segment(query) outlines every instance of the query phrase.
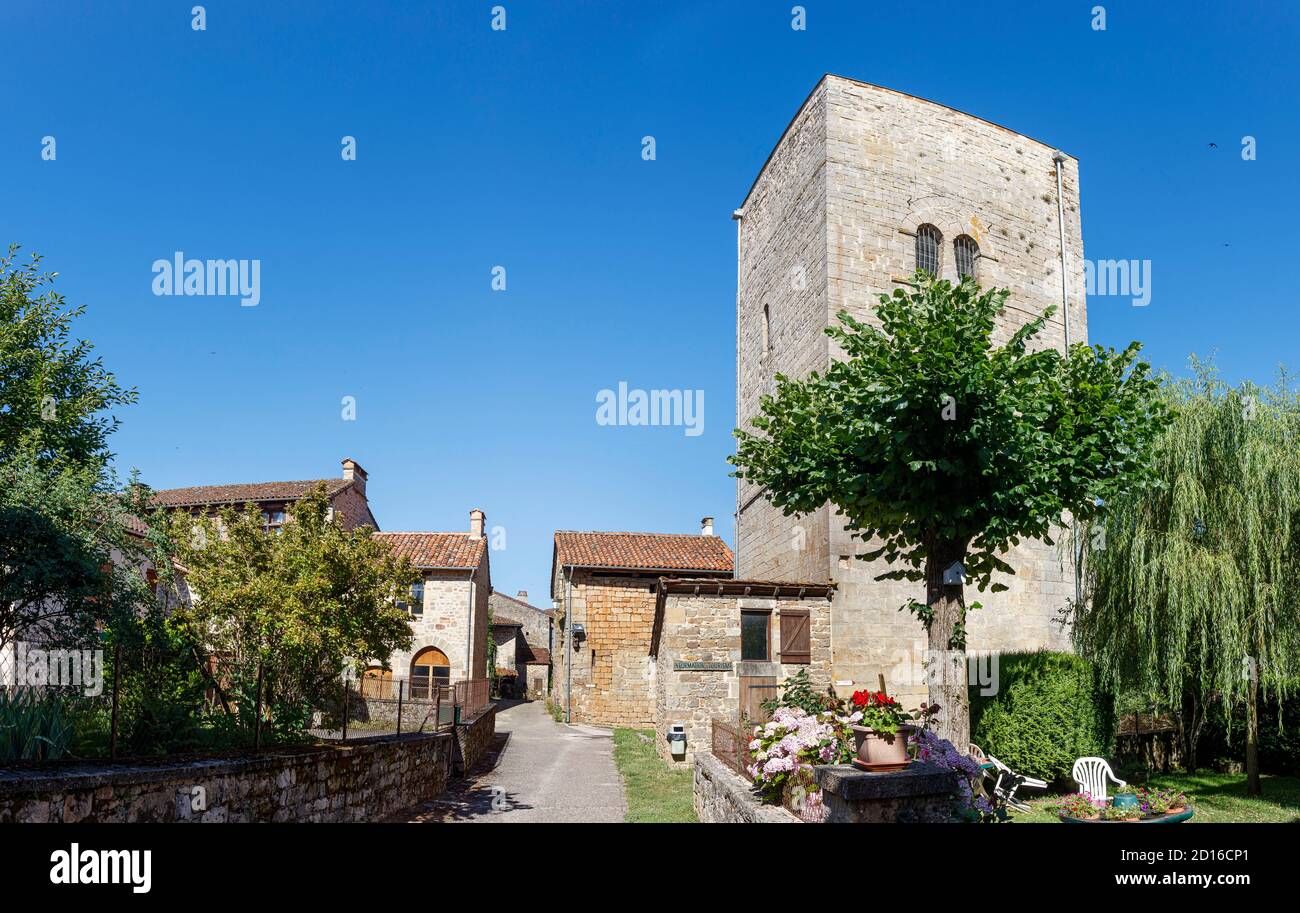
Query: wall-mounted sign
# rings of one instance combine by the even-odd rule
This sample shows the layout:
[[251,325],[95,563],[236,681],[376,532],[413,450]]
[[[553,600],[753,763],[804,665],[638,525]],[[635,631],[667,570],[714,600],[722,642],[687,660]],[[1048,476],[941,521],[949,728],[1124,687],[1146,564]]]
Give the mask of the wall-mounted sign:
[[673,666],[674,671],[713,671],[728,672],[732,671],[733,667],[732,663],[728,662],[702,661],[685,661],[675,660]]

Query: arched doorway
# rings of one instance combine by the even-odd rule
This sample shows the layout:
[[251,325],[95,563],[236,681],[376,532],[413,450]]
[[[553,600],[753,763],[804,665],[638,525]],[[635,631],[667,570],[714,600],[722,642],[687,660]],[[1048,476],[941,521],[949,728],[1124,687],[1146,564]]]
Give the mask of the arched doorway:
[[450,663],[448,657],[440,650],[435,647],[427,647],[416,654],[411,663],[410,688],[411,697],[417,699],[433,699],[435,695],[434,687],[450,685]]
[[361,695],[365,698],[389,699],[393,698],[393,671],[377,666],[371,666],[363,671],[361,682]]

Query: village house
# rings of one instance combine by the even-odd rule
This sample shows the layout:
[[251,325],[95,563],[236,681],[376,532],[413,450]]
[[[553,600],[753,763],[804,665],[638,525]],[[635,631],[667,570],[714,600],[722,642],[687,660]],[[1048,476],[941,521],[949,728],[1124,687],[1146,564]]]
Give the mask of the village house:
[[553,611],[541,609],[528,603],[527,591],[519,591],[516,597],[493,591],[489,601],[492,614],[492,631],[496,649],[495,669],[503,696],[531,699],[544,699],[549,695],[550,677],[550,660],[553,630]]
[[392,696],[391,682],[408,681],[406,694],[415,700],[432,698],[435,688],[466,680],[483,681],[487,680],[488,608],[491,589],[489,550],[484,533],[485,514],[477,509],[470,512],[469,532],[376,532],[375,539],[388,545],[398,557],[407,557],[421,573],[421,580],[412,587],[411,599],[403,605],[409,613],[414,642],[410,650],[393,652],[386,667],[374,662],[364,675],[383,686],[367,692],[372,696]]
[[[661,577],[655,590],[653,625],[648,653],[655,666],[656,749],[663,759],[686,763],[697,751],[710,751],[713,720],[736,724],[743,720],[762,721],[771,718],[762,704],[778,696],[778,685],[802,670],[815,690],[823,693],[832,685],[831,612],[834,585],[714,578]],[[679,739],[685,748],[674,755],[672,748]],[[680,735],[670,741],[669,732],[676,726]]]
[[556,618],[552,700],[562,706],[569,721],[609,726],[652,727],[656,723],[655,662],[649,655],[660,576],[729,579],[733,573],[733,553],[723,540],[713,534],[712,518],[703,519],[700,535],[643,533],[559,531],[555,532],[551,579]]

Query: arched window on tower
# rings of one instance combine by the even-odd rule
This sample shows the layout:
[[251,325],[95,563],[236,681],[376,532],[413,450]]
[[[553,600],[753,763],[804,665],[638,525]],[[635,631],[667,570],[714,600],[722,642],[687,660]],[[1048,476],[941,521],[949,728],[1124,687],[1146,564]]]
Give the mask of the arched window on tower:
[[955,259],[959,280],[968,276],[978,281],[977,266],[977,261],[979,257],[979,248],[974,239],[966,235],[961,235],[956,238],[954,242]]
[[940,277],[942,241],[942,235],[936,227],[929,224],[919,226],[916,235],[916,242],[915,255],[917,270],[928,272],[935,278]]

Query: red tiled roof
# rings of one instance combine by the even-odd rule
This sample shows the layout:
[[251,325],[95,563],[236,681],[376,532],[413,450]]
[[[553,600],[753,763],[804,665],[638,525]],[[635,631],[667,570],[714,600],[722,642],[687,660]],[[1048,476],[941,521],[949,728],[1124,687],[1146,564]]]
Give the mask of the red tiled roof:
[[472,539],[468,533],[418,532],[376,532],[374,538],[389,545],[399,557],[409,558],[417,567],[471,569],[480,565],[486,552],[487,538]]
[[522,627],[521,623],[506,617],[494,614],[492,622],[493,626],[505,626]]
[[531,654],[531,659],[524,659],[521,655],[520,659],[527,665],[550,665],[551,659],[549,648],[530,646],[528,648]]
[[153,493],[152,502],[158,506],[168,508],[223,504],[238,504],[268,501],[293,501],[302,498],[315,486],[324,483],[328,497],[333,497],[351,485],[352,481],[338,478],[332,479],[272,482],[194,487],[160,490]]
[[555,536],[555,560],[560,565],[658,570],[682,570],[732,572],[733,567],[733,553],[721,538],[715,536],[645,533],[556,531]]

